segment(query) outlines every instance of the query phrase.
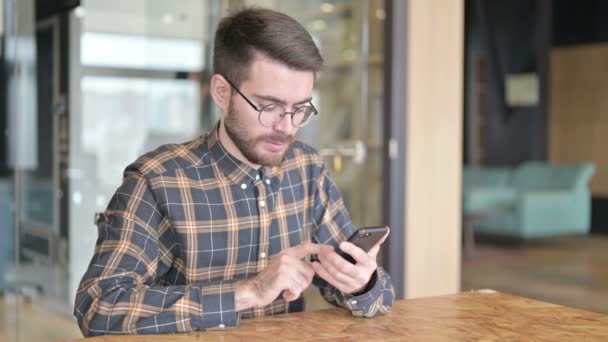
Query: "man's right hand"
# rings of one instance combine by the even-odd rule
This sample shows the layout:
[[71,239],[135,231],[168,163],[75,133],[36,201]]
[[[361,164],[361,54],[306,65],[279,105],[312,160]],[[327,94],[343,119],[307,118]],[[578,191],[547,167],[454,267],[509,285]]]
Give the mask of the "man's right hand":
[[238,282],[235,294],[236,311],[240,311],[252,307],[263,307],[273,302],[282,293],[285,300],[288,302],[298,299],[301,294],[311,283],[315,274],[314,270],[309,263],[303,260],[306,256],[318,253],[322,245],[311,243],[313,242],[306,242],[300,245],[283,250],[273,258],[266,269],[253,278]]

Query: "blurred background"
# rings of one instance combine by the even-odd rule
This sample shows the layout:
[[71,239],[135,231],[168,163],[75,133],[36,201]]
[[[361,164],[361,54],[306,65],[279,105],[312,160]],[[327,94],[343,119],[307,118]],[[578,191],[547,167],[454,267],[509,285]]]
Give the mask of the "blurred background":
[[[1,1],[0,138],[0,341],[40,341],[82,337],[71,314],[76,288],[91,258],[97,235],[95,213],[103,210],[122,179],[122,170],[138,156],[165,143],[179,143],[194,139],[213,127],[220,116],[208,93],[215,27],[223,16],[246,5],[257,5],[285,12],[304,24],[320,48],[326,64],[315,85],[313,100],[321,115],[300,132],[300,139],[319,149],[339,187],[356,226],[387,224],[393,229],[379,261],[392,275],[400,299],[487,288],[608,314],[608,176],[608,160],[601,148],[608,145],[608,12],[608,2],[597,0],[428,0],[258,0],[5,0]],[[306,311],[327,308],[315,289],[306,292]]]

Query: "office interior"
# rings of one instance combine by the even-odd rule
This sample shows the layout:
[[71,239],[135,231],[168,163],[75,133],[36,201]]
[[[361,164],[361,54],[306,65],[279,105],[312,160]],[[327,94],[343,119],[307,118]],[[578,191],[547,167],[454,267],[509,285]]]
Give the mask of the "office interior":
[[[192,140],[212,128],[220,116],[208,93],[214,30],[221,17],[242,6],[255,5],[283,11],[303,23],[321,49],[326,65],[317,78],[313,95],[319,118],[300,131],[300,139],[319,150],[343,195],[355,226],[390,225],[392,230],[378,260],[392,275],[399,298],[415,298],[482,289],[492,289],[608,315],[608,168],[603,147],[608,145],[608,21],[608,5],[605,1],[533,0],[360,0],[128,0],[2,0],[1,5],[0,133],[0,267],[0,341],[41,341],[82,337],[72,313],[76,288],[90,260],[97,235],[95,213],[103,211],[121,180],[123,168],[138,156],[161,145]],[[307,312],[329,308],[313,287],[304,294]]]

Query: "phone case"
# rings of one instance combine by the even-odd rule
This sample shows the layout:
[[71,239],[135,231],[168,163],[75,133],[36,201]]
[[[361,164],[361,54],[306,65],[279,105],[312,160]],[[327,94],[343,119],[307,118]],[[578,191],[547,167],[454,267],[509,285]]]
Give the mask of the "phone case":
[[[357,230],[346,240],[367,252],[385,235],[389,228],[385,226],[378,226],[376,227],[364,227]],[[337,247],[336,252],[338,254],[346,260],[354,264],[357,263],[349,254],[345,253],[338,248]],[[315,261],[319,262],[318,256],[315,254],[311,256],[311,261]]]
[[[378,227],[364,227],[359,229],[352,234],[348,239],[348,241],[367,252],[375,245],[379,242],[386,233],[388,231],[388,227],[384,226],[380,226]],[[343,252],[339,249],[337,249],[337,253],[343,257],[343,258],[354,264],[357,262],[348,254]]]

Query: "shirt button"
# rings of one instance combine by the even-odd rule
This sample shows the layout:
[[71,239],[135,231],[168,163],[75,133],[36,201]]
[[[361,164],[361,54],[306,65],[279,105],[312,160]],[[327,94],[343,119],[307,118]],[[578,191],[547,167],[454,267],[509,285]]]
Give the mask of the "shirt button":
[[260,178],[259,174],[256,174],[256,180],[259,180]]
[[264,200],[260,200],[259,204],[261,208],[262,207],[265,207],[265,201]]
[[356,300],[352,300],[350,303],[352,304],[350,305],[356,305],[357,303],[357,301]]
[[219,324],[218,328],[223,329],[225,328],[225,325],[223,324]]
[[260,255],[260,258],[264,259],[266,257],[266,253],[262,252]]
[[270,179],[266,179],[265,183],[266,181],[266,184],[270,185],[271,182]]
[[247,187],[247,185],[245,184],[241,184],[241,187],[244,191]]

